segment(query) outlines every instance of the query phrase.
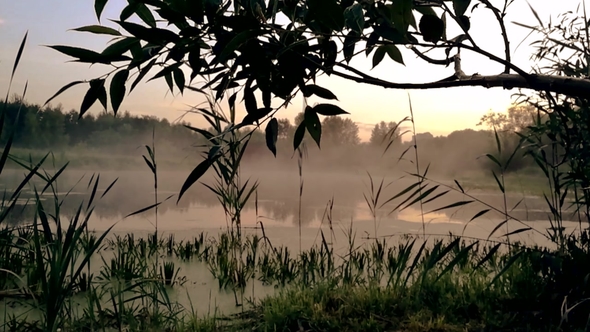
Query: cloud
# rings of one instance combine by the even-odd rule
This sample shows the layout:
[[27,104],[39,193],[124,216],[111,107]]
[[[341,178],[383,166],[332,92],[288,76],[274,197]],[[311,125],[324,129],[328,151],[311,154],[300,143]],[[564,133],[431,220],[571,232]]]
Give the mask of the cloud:
[[0,25],[4,25],[6,22],[4,19],[0,18]]

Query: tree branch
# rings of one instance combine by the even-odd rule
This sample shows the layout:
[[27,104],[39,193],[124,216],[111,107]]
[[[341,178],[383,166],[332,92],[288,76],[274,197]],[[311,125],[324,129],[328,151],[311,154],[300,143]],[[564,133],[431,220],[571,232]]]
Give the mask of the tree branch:
[[549,91],[575,97],[581,97],[586,98],[590,89],[590,80],[552,75],[530,75],[526,78],[516,74],[509,74],[489,75],[485,76],[476,74],[459,77],[455,75],[438,81],[425,83],[395,83],[372,77],[344,64],[337,63],[336,66],[352,71],[359,76],[349,74],[333,70],[331,74],[359,83],[368,84],[391,89],[433,89],[442,88],[478,86],[488,88],[497,87],[501,87],[509,90],[515,88],[531,89],[537,91]]
[[[511,63],[511,59],[509,41],[503,17],[503,12],[501,15],[499,9],[493,7],[489,0],[479,0],[485,5],[493,12],[500,26],[501,30],[502,37],[504,42],[505,54],[505,59],[507,63]],[[507,64],[505,66],[504,74],[510,74],[510,68]]]

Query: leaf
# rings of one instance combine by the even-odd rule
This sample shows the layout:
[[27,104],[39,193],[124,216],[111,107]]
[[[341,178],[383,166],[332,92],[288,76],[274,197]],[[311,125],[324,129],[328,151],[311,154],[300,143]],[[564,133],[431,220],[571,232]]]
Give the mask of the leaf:
[[273,154],[276,158],[277,149],[276,151],[276,143],[278,139],[278,122],[276,118],[272,118],[268,123],[265,130],[266,144],[269,149]]
[[502,183],[499,179],[494,171],[492,171],[492,173],[497,184],[502,193],[505,193],[505,189],[503,184]]
[[95,0],[94,3],[95,12],[98,20],[100,23],[100,18],[103,11],[108,1],[109,0]]
[[251,87],[247,86],[244,90],[244,100],[245,106],[247,113],[251,114],[255,113],[258,109],[256,98],[254,94],[254,90]]
[[153,44],[158,45],[164,46],[169,43],[175,43],[179,41],[180,37],[175,33],[171,31],[165,29],[155,28],[148,28],[144,26],[137,24],[128,22],[120,21],[114,21],[135,37],[146,41]]
[[544,27],[543,21],[540,18],[538,14],[530,4],[527,0],[527,3],[533,14],[539,23],[539,24],[543,29]]
[[172,73],[173,73],[174,80],[181,93],[182,95],[184,90],[185,84],[185,77],[184,72],[179,68],[175,68],[177,69],[174,69]]
[[321,132],[321,123],[317,114],[314,108],[307,106],[304,112],[304,122],[307,130],[318,146],[320,148]]
[[139,16],[141,20],[153,28],[156,28],[156,21],[152,13],[146,5],[142,3],[139,3],[135,9],[135,13]]
[[343,52],[346,62],[349,63],[354,55],[356,42],[359,40],[358,36],[360,35],[354,31],[350,31],[345,38],[343,46]]
[[455,183],[459,189],[462,193],[465,193],[464,189],[462,187],[457,180],[454,180]]
[[445,268],[438,276],[435,280],[435,282],[437,281],[447,273],[453,269],[460,261],[466,258],[469,252],[475,245],[479,243],[478,241],[475,241],[468,246],[461,250],[455,257]]
[[56,50],[59,52],[74,58],[76,58],[84,62],[95,62],[99,57],[100,59],[100,54],[94,51],[75,47],[59,45],[48,46],[48,47]]
[[474,269],[474,271],[478,269],[489,260],[493,257],[493,255],[497,252],[501,245],[501,243],[499,243],[497,244],[489,250],[485,257],[482,258],[482,260],[480,260]]
[[423,15],[436,15],[436,13],[432,7],[430,6],[416,6],[416,10]]
[[443,37],[445,30],[445,25],[444,21],[437,16],[433,15],[423,15],[420,20],[419,25],[419,29],[423,37],[424,41],[436,43]]
[[190,66],[192,70],[191,77],[191,81],[197,76],[201,69],[203,64],[200,57],[200,48],[197,44],[195,47],[191,49],[189,53],[188,60]]
[[164,78],[168,86],[171,93],[173,94],[174,92],[174,85],[172,73],[171,71],[167,71],[164,76]]
[[350,29],[355,32],[361,34],[363,30],[365,22],[361,3],[356,3],[351,6],[345,9],[344,12],[345,25]]
[[75,81],[67,84],[61,88],[51,97],[45,102],[43,106],[45,106],[54,99],[62,93],[69,89],[70,88],[76,85],[78,85],[87,82],[81,81]]
[[238,50],[240,46],[241,46],[248,41],[257,37],[265,33],[265,31],[261,30],[246,30],[238,34],[227,43],[219,55],[213,63],[224,63],[234,51]]
[[319,97],[326,99],[333,99],[338,100],[338,99],[330,90],[326,89],[314,84],[309,84],[305,86],[305,94],[304,92],[305,97],[309,97],[313,94],[317,95]]
[[104,89],[104,79],[98,79],[90,81],[90,87],[84,97],[81,105],[79,117],[80,119],[86,112],[98,99],[101,92],[101,88]]
[[182,186],[179,195],[177,202],[178,203],[184,194],[199,178],[203,176],[213,163],[219,156],[218,155],[211,159],[207,158],[198,165],[195,168],[189,175]]
[[106,35],[121,36],[120,32],[112,28],[99,25],[87,25],[89,26],[85,26],[74,29],[72,29],[73,31],[84,32],[89,32],[95,34]]
[[272,111],[272,108],[258,108],[258,109],[254,111],[249,113],[243,118],[242,125],[248,125],[252,124],[267,115]]
[[332,30],[339,31],[343,29],[345,22],[343,10],[338,4],[335,0],[308,0],[307,3],[310,12],[316,20]]
[[116,183],[118,180],[118,178],[116,178],[105,190],[101,196],[101,199],[105,196]]
[[173,77],[171,75],[173,70],[180,67],[181,63],[178,63],[165,67],[148,80],[148,82],[158,78],[164,77],[168,75],[170,75],[170,79],[171,78]]
[[133,90],[140,81],[144,78],[154,65],[156,63],[157,59],[158,58],[155,58],[147,64],[144,68],[139,71],[139,75],[137,76],[135,80],[132,84],[130,90],[130,92],[133,91]]
[[476,214],[470,219],[470,222],[482,216],[491,210],[489,209],[485,209],[481,211],[480,211]]
[[492,235],[500,228],[508,222],[507,218],[506,220],[505,220],[501,222],[497,225],[494,228],[490,233],[491,234],[489,234],[487,239],[491,238]]
[[494,277],[490,283],[489,286],[493,285],[497,279],[501,277],[517,260],[524,252],[523,250],[520,250],[509,259],[506,263],[501,271],[497,274]]
[[458,17],[457,18],[458,22],[461,27],[466,31],[469,31],[470,29],[470,20],[468,16],[463,15]]
[[124,219],[125,219],[134,215],[136,215],[145,212],[154,208],[160,205],[174,196],[172,195],[171,195],[166,198],[166,199],[162,201],[148,206],[131,213],[125,216]]
[[389,45],[384,45],[380,47],[384,47],[386,52],[391,59],[401,64],[405,65],[403,59],[402,55],[400,51],[397,46],[392,44],[387,44]]
[[447,209],[464,205],[468,204],[473,202],[473,200],[470,200],[466,201],[461,201],[450,204],[446,206],[429,211],[427,214],[443,210]]
[[488,153],[488,154],[484,155],[493,162],[499,167],[502,168],[502,165],[501,164],[496,157]]
[[331,104],[317,104],[317,105],[313,107],[313,111],[316,113],[326,116],[334,116],[344,114],[350,114],[341,108],[335,105]]
[[297,150],[301,143],[304,137],[305,131],[305,120],[298,125],[298,126],[294,134],[293,143],[294,150]]
[[116,73],[112,78],[109,91],[110,93],[111,104],[115,115],[116,115],[123,100],[126,92],[126,88],[125,84],[129,76],[129,72],[126,68]]
[[470,4],[471,0],[453,0],[453,8],[456,16],[463,16],[468,8]]
[[101,53],[101,55],[108,56],[121,56],[135,46],[138,45],[140,46],[140,40],[134,37],[127,37],[118,41],[106,47]]
[[382,45],[377,48],[373,56],[372,62],[373,66],[372,69],[373,69],[383,60],[386,53],[386,48],[385,50],[384,45]]
[[532,230],[532,228],[530,227],[525,227],[506,233],[499,237],[505,237],[516,234]]

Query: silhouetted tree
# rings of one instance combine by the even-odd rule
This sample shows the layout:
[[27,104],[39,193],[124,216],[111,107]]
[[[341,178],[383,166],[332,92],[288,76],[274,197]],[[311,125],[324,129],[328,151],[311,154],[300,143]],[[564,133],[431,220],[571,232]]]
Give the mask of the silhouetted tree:
[[360,143],[359,130],[358,125],[348,118],[337,117],[333,116],[328,116],[323,119],[322,124],[322,140],[326,145],[339,146],[344,146],[357,145]]
[[374,146],[378,146],[382,144],[388,144],[392,140],[401,143],[400,129],[396,122],[389,122],[381,121],[375,125],[375,126],[372,130],[370,139],[369,143]]

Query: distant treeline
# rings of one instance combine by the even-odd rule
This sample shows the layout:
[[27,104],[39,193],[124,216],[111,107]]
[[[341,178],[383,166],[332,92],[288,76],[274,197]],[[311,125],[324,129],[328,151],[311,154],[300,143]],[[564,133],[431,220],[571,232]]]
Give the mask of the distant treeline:
[[[87,114],[80,118],[76,110],[66,112],[60,107],[43,107],[13,98],[8,104],[4,130],[0,141],[5,144],[9,132],[14,131],[15,137],[14,146],[22,149],[62,151],[99,151],[123,155],[151,143],[152,133],[156,132],[157,146],[168,156],[198,155],[198,147],[206,143],[202,137],[184,126],[188,123],[170,121],[153,116],[131,115],[128,111],[116,115],[104,112],[97,115]],[[362,169],[371,168],[410,170],[414,165],[407,160],[415,159],[414,142],[409,136],[402,143],[402,125],[383,121],[375,125],[368,142],[362,142],[359,136],[359,127],[350,118],[338,117],[323,117],[321,149],[307,135],[304,139],[309,165],[316,168],[339,169],[347,168]],[[453,175],[463,172],[477,171],[490,167],[490,160],[480,157],[495,152],[496,141],[490,128],[497,128],[502,139],[504,159],[520,140],[514,131],[524,130],[528,124],[526,120],[532,111],[526,108],[513,107],[506,114],[492,113],[483,117],[481,124],[486,126],[485,130],[466,129],[453,132],[447,136],[435,137],[429,133],[417,133],[418,155],[423,166],[429,165],[434,172]],[[279,119],[278,154],[276,158],[267,150],[264,132],[259,130],[253,134],[244,159],[250,162],[274,163],[278,168],[285,163],[294,164],[292,143],[296,125],[303,119],[300,113],[292,124],[289,119]],[[514,158],[512,170],[532,165],[531,161]],[[5,105],[0,101],[0,110]]]

